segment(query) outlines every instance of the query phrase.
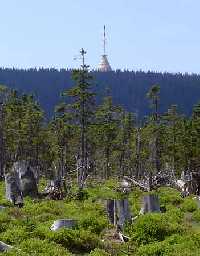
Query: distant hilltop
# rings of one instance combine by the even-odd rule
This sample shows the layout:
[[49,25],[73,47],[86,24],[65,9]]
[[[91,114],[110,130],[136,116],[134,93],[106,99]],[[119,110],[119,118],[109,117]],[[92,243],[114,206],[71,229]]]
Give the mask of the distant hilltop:
[[[101,72],[95,71],[91,72],[94,78],[94,90],[98,95],[97,99],[98,103],[107,93],[108,89],[113,98],[114,103],[124,106],[126,110],[134,112],[141,118],[142,118],[150,112],[149,103],[146,97],[146,93],[153,84],[159,84],[161,88],[160,103],[160,111],[165,112],[171,104],[177,104],[180,112],[190,116],[194,104],[200,103],[200,75],[192,74],[176,74],[152,72],[135,71],[119,71]],[[53,69],[28,69],[30,70],[1,68],[0,71],[0,83],[16,89],[21,92],[28,93],[34,93],[39,100],[41,105],[44,109],[48,117],[52,115],[54,110],[55,105],[59,103],[61,92],[66,89],[72,87],[73,83],[71,76],[71,70],[67,70],[63,69],[59,70]]]

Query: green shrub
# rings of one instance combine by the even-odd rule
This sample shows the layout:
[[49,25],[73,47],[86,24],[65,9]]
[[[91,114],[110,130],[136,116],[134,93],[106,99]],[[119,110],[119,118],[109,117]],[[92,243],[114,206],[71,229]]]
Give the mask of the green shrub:
[[194,221],[200,222],[200,209],[197,209],[197,210],[193,212],[192,216],[193,220],[196,220]]
[[7,252],[2,253],[3,256],[30,256],[30,254],[22,251],[23,250],[17,249],[14,249],[10,250]]
[[194,256],[200,255],[196,252],[199,252],[199,247],[191,237],[192,236],[188,236],[172,235],[173,236],[169,237],[165,240],[160,242],[156,242],[145,245],[140,246],[137,252],[137,256],[175,256],[179,255],[180,256],[182,255],[187,256],[191,256],[196,255]]
[[2,232],[6,230],[8,226],[11,221],[10,217],[7,212],[8,211],[4,211],[4,209],[0,214],[0,232]]
[[149,244],[140,246],[136,254],[138,256],[195,256],[200,255],[200,234],[194,234],[190,234],[182,235],[178,235],[176,234],[166,238],[164,241],[151,243]]
[[61,246],[56,244],[57,243],[50,242],[46,240],[32,239],[27,239],[27,240],[23,242],[20,244],[20,248],[18,249],[11,250],[10,252],[4,253],[5,255],[10,256],[18,255],[23,256],[27,255],[32,256],[38,255],[45,256],[69,256],[71,255],[66,249]]
[[46,222],[42,224],[39,224],[33,232],[33,236],[38,238],[42,240],[45,239],[47,239],[49,236],[50,238],[53,231],[51,231],[49,227],[50,227],[51,223],[50,222]]
[[100,244],[100,240],[97,235],[88,230],[78,229],[72,230],[74,229],[68,229],[64,228],[57,231],[50,231],[48,227],[48,225],[40,225],[34,232],[34,236],[40,238],[42,241],[42,239],[46,239],[50,241],[52,241],[63,246],[63,247],[73,251],[84,252],[89,252],[94,249]]
[[137,219],[135,223],[133,223],[129,229],[130,230],[127,230],[132,239],[138,242],[138,244],[146,244],[157,241],[161,241],[165,239],[165,237],[166,237],[174,233],[181,233],[183,228],[179,224],[174,221],[170,222],[169,219],[169,215],[167,214],[151,213],[153,214],[148,214],[141,216]]
[[185,212],[193,212],[198,209],[196,201],[191,198],[186,198],[183,203],[182,202],[181,209]]
[[156,243],[152,243],[147,245],[140,246],[137,253],[137,256],[158,256],[163,255],[163,253],[165,249],[163,246],[163,242],[154,242]]
[[175,206],[179,205],[183,202],[183,198],[180,196],[180,192],[172,188],[167,187],[163,187],[158,189],[159,198],[161,205],[168,205]]
[[75,195],[75,199],[80,200],[80,201],[83,200],[87,200],[89,196],[88,193],[88,191],[84,189],[85,190],[81,189],[78,189],[78,190]]
[[141,208],[141,199],[142,193],[139,189],[135,188],[134,187],[134,191],[132,191],[129,195],[129,197],[130,209],[133,214],[133,215],[137,215],[139,212]]
[[140,217],[135,221],[137,222],[132,225],[132,232],[131,237],[135,240],[140,244],[146,244],[155,241],[159,241],[163,240],[166,235],[168,234],[167,232],[167,228],[166,224],[161,217],[160,214],[147,214],[145,215]]
[[97,216],[99,217],[94,216],[90,216],[88,219],[88,217],[81,220],[80,223],[80,227],[84,229],[88,229],[92,232],[98,234],[100,234],[103,230],[104,229],[108,226],[108,220],[103,216]]
[[34,218],[35,220],[36,221],[41,222],[52,221],[52,223],[55,219],[55,215],[52,215],[54,214],[43,212],[45,213],[43,213],[39,215]]
[[89,187],[87,189],[89,198],[94,199],[92,200],[103,199],[119,199],[123,197],[124,195],[121,193],[116,191],[116,190],[118,186],[118,181],[115,179],[110,179],[103,182],[96,182],[95,186]]
[[171,245],[173,246],[168,246],[167,250],[165,251],[164,256],[195,256],[200,255],[200,251],[199,247],[195,246],[195,242],[188,237],[185,237],[185,239],[183,239],[181,243],[175,244]]
[[137,256],[162,256],[166,254],[164,253],[170,249],[168,248],[174,244],[180,243],[181,239],[182,241],[182,236],[178,235],[172,235],[172,236],[163,241],[156,242],[140,246],[138,249],[137,254]]
[[95,234],[85,230],[76,230],[64,229],[57,232],[52,232],[51,237],[50,235],[49,240],[56,242],[57,244],[61,244],[63,247],[67,248],[72,251],[83,252],[90,252],[90,251],[95,249],[100,244],[100,240],[99,239]]
[[101,249],[97,249],[99,248],[96,249],[89,254],[91,256],[108,256],[111,254],[109,254],[103,250]]
[[33,203],[32,201],[28,200],[27,199],[23,208],[22,207],[22,212],[24,215],[33,216],[37,216],[42,214],[45,213],[54,214],[52,215],[58,216],[62,213],[63,207],[63,202],[59,201],[47,200],[46,201],[42,200],[38,202]]
[[169,223],[174,225],[179,224],[181,224],[183,221],[184,216],[184,212],[179,208],[172,207],[174,208],[170,208],[165,214],[162,215],[166,218],[167,218]]
[[30,233],[28,232],[27,231],[25,227],[21,226],[10,226],[6,231],[0,234],[0,240],[5,241],[3,242],[7,243],[11,245],[16,244],[18,244],[25,240],[30,238]]

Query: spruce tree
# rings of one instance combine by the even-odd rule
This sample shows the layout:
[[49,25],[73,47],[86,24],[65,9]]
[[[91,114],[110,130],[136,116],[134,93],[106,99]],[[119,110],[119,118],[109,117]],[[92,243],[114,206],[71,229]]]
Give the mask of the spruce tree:
[[96,124],[95,128],[96,138],[96,143],[99,150],[98,151],[100,155],[103,154],[100,161],[103,162],[104,176],[105,178],[109,178],[111,176],[112,172],[112,165],[114,166],[113,167],[117,168],[116,163],[119,163],[116,158],[115,161],[111,161],[111,157],[115,158],[114,157],[115,153],[119,150],[119,135],[120,127],[122,116],[122,110],[120,107],[113,105],[112,98],[111,96],[106,96],[108,97],[105,97],[102,104],[97,108],[96,115]]
[[4,174],[4,167],[6,162],[5,155],[5,124],[4,126],[5,118],[5,108],[7,99],[9,94],[9,90],[6,86],[2,85],[0,85],[0,177],[2,178]]
[[72,72],[72,77],[75,83],[74,87],[64,92],[63,95],[68,97],[68,99],[71,99],[71,103],[67,104],[67,110],[73,117],[73,121],[77,126],[77,131],[79,134],[79,149],[77,153],[78,171],[78,185],[81,190],[84,186],[84,184],[87,177],[90,166],[89,163],[89,145],[88,130],[93,120],[93,116],[95,103],[94,96],[95,95],[91,90],[91,83],[92,77],[87,69],[90,67],[85,64],[85,56],[86,52],[82,48],[80,52],[82,59],[82,63],[81,68]]
[[158,110],[160,97],[160,86],[156,84],[152,86],[147,94],[147,97],[150,99],[151,103],[151,107],[153,108],[152,119],[151,118],[152,124],[151,123],[152,129],[152,135],[151,140],[149,145],[150,149],[150,173],[149,171],[150,177],[149,176],[150,186],[151,187],[152,178],[152,174],[155,172],[156,173],[160,172],[161,168],[161,154],[160,135],[160,118]]

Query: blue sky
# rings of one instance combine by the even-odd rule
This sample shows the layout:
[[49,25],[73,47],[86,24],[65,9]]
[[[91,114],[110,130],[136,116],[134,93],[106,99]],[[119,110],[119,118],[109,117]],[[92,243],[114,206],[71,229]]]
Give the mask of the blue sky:
[[147,70],[177,72],[189,72],[200,73],[200,0],[100,0],[102,1],[93,0],[0,0],[0,66],[5,67],[17,67],[21,68],[38,67],[54,67],[58,68],[77,67],[81,61],[72,59],[78,54],[80,47],[87,49],[87,63],[93,68],[97,67],[102,51],[102,35],[103,25],[106,25],[108,33],[107,51],[111,65],[114,69]]

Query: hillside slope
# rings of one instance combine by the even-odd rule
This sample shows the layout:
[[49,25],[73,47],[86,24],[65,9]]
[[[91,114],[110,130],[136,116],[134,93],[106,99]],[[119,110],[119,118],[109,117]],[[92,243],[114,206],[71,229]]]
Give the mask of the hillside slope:
[[[160,111],[164,113],[171,104],[178,104],[180,112],[184,113],[187,115],[191,113],[192,107],[195,104],[200,100],[200,75],[177,74],[148,72],[141,72],[117,71],[104,73],[98,72],[92,72],[94,79],[94,90],[98,93],[97,101],[99,102],[102,97],[105,96],[108,89],[112,95],[115,103],[124,106],[128,111],[137,112],[140,118],[149,113],[149,105],[146,96],[147,91],[153,84],[158,83],[161,87]],[[35,93],[48,116],[52,115],[55,105],[60,101],[60,94],[63,90],[71,87],[73,83],[70,70],[42,69],[36,70],[38,69],[21,70],[15,69],[0,69],[0,83],[16,89],[22,92]]]

